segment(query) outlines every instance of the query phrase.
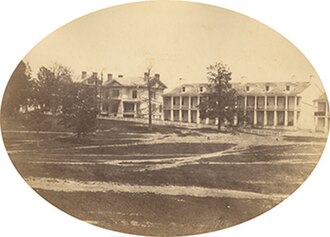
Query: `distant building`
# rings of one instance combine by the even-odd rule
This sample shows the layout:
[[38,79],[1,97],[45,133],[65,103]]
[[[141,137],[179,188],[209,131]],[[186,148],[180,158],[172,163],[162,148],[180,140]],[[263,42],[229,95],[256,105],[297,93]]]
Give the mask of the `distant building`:
[[316,110],[314,116],[315,114],[315,129],[317,132],[321,132],[328,133],[329,129],[330,118],[329,111],[329,105],[328,103],[326,94],[325,93],[315,100],[314,99],[314,103]]
[[247,125],[250,125],[254,127],[273,128],[296,130],[296,129],[313,130],[314,124],[314,110],[313,101],[321,92],[315,84],[308,82],[280,82],[272,83],[243,83],[235,84],[234,87],[237,91],[238,97],[238,107],[245,113],[247,120]]
[[[125,77],[119,74],[117,78],[113,78],[112,74],[107,74],[107,80],[102,84],[101,103],[101,115],[112,117],[120,117],[143,118],[148,117],[148,98],[147,75],[145,72],[144,77]],[[151,88],[152,108],[152,117],[160,119],[162,118],[162,98],[163,90],[167,87],[164,83],[160,81],[160,74],[156,74],[150,78],[152,84]]]
[[[260,83],[233,83],[232,86],[237,92],[237,105],[239,109],[245,116],[247,120],[245,125],[251,127],[270,128],[295,130],[297,129],[314,130],[314,114],[315,110],[313,100],[322,92],[317,86],[309,82],[264,82]],[[163,95],[164,111],[164,120],[193,123],[217,124],[216,120],[207,119],[201,120],[198,106],[205,92],[209,92],[210,89],[207,84],[184,84]]]
[[168,93],[164,94],[163,97],[164,110],[163,119],[167,121],[173,121],[182,122],[195,123],[200,124],[200,112],[198,106],[200,103],[201,97],[203,97],[203,93],[207,91],[209,87],[206,83],[201,83],[199,84],[185,84],[181,86],[177,87]]

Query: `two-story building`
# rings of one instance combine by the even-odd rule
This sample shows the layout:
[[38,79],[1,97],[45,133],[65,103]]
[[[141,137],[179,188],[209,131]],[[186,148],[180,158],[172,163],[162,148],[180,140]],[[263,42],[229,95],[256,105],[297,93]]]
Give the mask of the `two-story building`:
[[[125,77],[119,74],[117,78],[113,78],[111,74],[107,74],[107,80],[102,84],[101,105],[101,114],[111,117],[120,117],[141,118],[148,117],[149,110],[148,105],[149,105],[148,86],[148,75],[146,72],[143,77]],[[160,81],[160,74],[156,74],[150,77],[150,93],[152,108],[152,115],[154,119],[162,119],[162,95],[166,85]]]
[[200,124],[200,110],[197,108],[203,95],[209,88],[206,83],[200,83],[198,84],[185,84],[181,86],[177,87],[168,93],[163,95],[163,101],[164,107],[163,111],[164,115],[163,114],[163,119],[167,121],[186,122],[191,123],[195,123]]
[[[237,93],[237,105],[239,110],[245,115],[246,121],[245,125],[253,127],[285,129],[294,130],[299,129],[314,130],[314,104],[313,100],[319,96],[321,91],[317,86],[310,82],[257,82],[255,83],[233,83],[232,85]],[[184,84],[163,95],[164,107],[164,120],[194,123],[217,124],[217,121],[208,119],[201,120],[199,115],[200,113],[198,106],[205,93],[207,93],[210,89],[207,84]]]
[[314,114],[315,116],[315,131],[319,132],[328,133],[329,129],[330,117],[329,110],[329,106],[326,94],[325,93],[315,100],[314,101],[314,106],[316,110]]

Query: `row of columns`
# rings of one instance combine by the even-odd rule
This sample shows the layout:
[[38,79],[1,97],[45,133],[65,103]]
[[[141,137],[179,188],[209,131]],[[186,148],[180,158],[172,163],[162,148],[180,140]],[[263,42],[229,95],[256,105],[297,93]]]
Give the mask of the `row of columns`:
[[[277,111],[278,113],[278,108],[277,104],[278,96],[274,96],[274,108],[273,108],[268,111],[274,111],[273,126],[276,126],[278,123],[278,116]],[[288,96],[285,96],[285,103],[284,110],[279,110],[284,112],[284,126],[288,126]],[[259,96],[254,96],[253,120],[254,125],[257,125],[257,113],[259,108],[257,106],[257,101]],[[268,108],[267,107],[267,103],[268,97],[264,96],[264,108],[263,124],[267,126],[268,121],[267,116],[267,112]],[[293,113],[294,111],[293,120],[293,126],[295,127],[297,124],[297,96],[294,96],[294,104]],[[247,97],[249,96],[244,96],[244,115],[246,115],[247,109]]]
[[[187,110],[188,112],[188,118],[187,122],[189,123],[193,122],[191,120],[191,113],[192,109],[191,100],[192,97],[190,96],[186,96],[184,97],[188,97],[188,107],[182,107],[182,96],[171,96],[170,99],[170,109],[169,107],[170,115],[170,121],[174,121],[174,110],[178,110],[179,112],[179,119],[178,119],[181,123],[182,119],[182,112],[183,110]],[[196,123],[200,123],[200,112],[197,108],[192,111],[196,111]],[[178,97],[179,99],[179,106],[174,107],[174,97]],[[197,105],[200,101],[200,97],[199,96],[195,96],[197,97]],[[164,108],[165,110],[167,109],[165,108]]]

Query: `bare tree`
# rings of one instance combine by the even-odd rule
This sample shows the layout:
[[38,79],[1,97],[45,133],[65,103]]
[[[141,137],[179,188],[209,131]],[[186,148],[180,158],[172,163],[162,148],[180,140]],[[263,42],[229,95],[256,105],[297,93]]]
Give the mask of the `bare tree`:
[[147,83],[148,97],[148,130],[151,131],[152,131],[152,94],[151,96],[152,92],[151,90],[152,86],[151,79],[150,77],[151,67],[149,67],[146,74]]

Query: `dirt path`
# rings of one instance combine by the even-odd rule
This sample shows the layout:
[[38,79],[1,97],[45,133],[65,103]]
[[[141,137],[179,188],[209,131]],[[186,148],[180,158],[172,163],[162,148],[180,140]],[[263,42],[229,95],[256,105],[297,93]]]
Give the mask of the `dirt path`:
[[174,185],[160,186],[134,185],[109,182],[98,182],[94,181],[80,182],[72,180],[49,178],[41,178],[29,177],[25,180],[32,188],[46,190],[68,192],[105,192],[110,191],[114,192],[135,193],[151,193],[160,195],[183,196],[204,197],[225,198],[248,199],[260,199],[281,200],[285,199],[288,195],[278,194],[265,194],[254,192],[225,189],[208,188],[193,186],[178,186]]

